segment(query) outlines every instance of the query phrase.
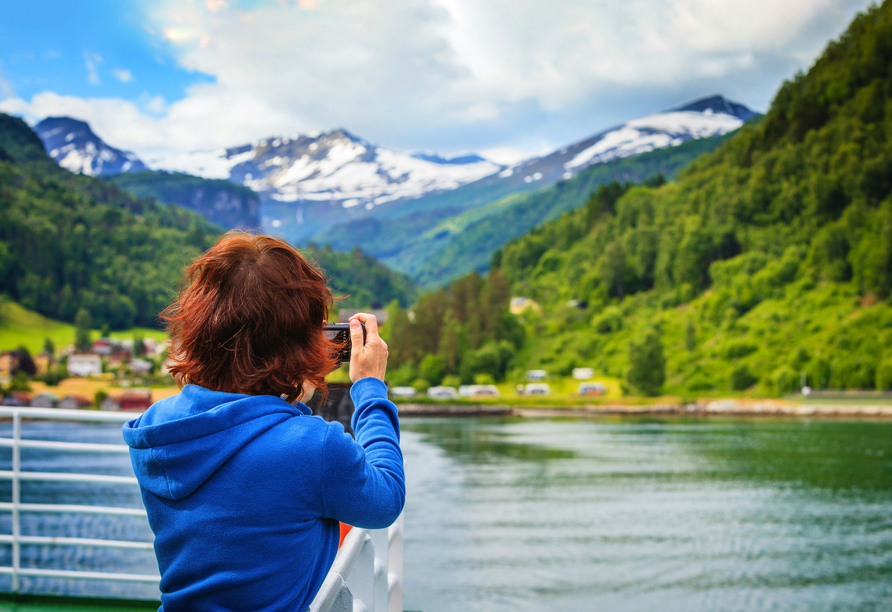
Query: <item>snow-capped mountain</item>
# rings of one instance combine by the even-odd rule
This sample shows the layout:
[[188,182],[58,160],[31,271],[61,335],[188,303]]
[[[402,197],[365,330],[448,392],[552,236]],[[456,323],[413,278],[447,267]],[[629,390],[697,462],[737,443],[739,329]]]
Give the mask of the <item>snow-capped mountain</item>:
[[143,171],[147,169],[141,160],[132,153],[114,148],[106,144],[102,139],[95,135],[87,123],[67,117],[49,117],[40,122],[34,129],[43,142],[46,151],[58,164],[72,172],[94,176]]
[[595,136],[572,147],[575,156],[564,164],[565,170],[572,171],[614,159],[626,157],[664,147],[677,145],[690,140],[721,135],[737,129],[755,114],[744,106],[730,102],[718,95],[679,108],[630,121],[620,127]]
[[503,179],[511,177],[513,181],[522,180],[526,183],[548,183],[568,178],[593,165],[639,154],[665,147],[678,145],[691,140],[721,135],[736,130],[756,114],[745,106],[727,100],[721,96],[711,96],[685,105],[633,120],[562,148],[546,156],[525,161],[503,171],[498,176]]
[[409,154],[375,146],[340,128],[323,134],[272,138],[233,148],[179,155],[151,161],[153,167],[190,173],[208,178],[225,178],[244,185],[264,195],[267,199],[282,202],[316,202],[337,203],[347,209],[361,205],[368,209],[390,201],[449,190],[501,171],[504,167],[474,155],[455,158],[444,158],[431,154]]

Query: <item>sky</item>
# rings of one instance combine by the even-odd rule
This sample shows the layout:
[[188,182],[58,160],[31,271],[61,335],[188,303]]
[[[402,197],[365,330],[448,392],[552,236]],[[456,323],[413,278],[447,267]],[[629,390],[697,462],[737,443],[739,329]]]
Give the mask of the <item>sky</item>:
[[234,146],[271,136],[313,133],[341,127],[379,146],[452,155],[476,152],[504,164],[542,154],[632,119],[716,93],[764,112],[783,80],[809,68],[830,39],[839,37],[855,14],[870,6],[868,0],[409,0],[30,0],[4,3],[0,25],[0,110],[34,123],[47,116],[69,116],[84,120],[111,146],[133,151],[148,161],[179,152]]

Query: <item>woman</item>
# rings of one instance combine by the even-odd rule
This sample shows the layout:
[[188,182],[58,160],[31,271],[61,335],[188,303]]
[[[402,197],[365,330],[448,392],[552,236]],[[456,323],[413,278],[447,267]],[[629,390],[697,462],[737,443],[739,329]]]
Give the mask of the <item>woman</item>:
[[[325,396],[325,377],[335,366],[335,345],[322,334],[333,301],[322,272],[306,262],[291,246],[274,238],[230,232],[188,268],[178,298],[163,314],[170,332],[172,373],[181,385],[181,393],[160,401],[122,428],[155,538],[155,551],[161,573],[161,611],[304,611],[319,589],[333,561],[339,537],[338,521],[365,528],[385,528],[400,515],[406,495],[396,407],[388,401],[384,379],[388,348],[378,335],[375,317],[362,313],[351,318],[352,357],[351,370],[355,442],[339,423],[326,423],[303,404],[317,389]],[[365,323],[367,336],[364,344],[360,322]]]

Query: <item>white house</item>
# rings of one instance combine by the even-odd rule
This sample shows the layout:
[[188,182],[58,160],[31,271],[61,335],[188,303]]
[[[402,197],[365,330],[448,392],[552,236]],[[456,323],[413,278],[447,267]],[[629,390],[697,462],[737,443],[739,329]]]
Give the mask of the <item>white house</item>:
[[454,399],[458,397],[458,394],[455,388],[450,386],[436,386],[428,388],[428,396],[435,399]]
[[399,386],[390,388],[390,395],[393,397],[414,397],[417,395],[417,391],[413,387],[403,386]]
[[526,372],[526,379],[529,381],[541,381],[546,379],[549,373],[545,370],[530,370]]
[[73,354],[68,357],[67,364],[68,373],[72,376],[81,376],[85,377],[91,375],[97,375],[102,373],[102,365],[99,355],[93,354]]
[[589,380],[594,377],[594,372],[593,368],[587,367],[583,367],[579,368],[574,368],[572,372],[572,377],[576,380]]
[[470,385],[468,391],[469,391],[468,395],[471,397],[497,397],[501,394],[495,385],[487,384],[482,384],[480,385]]
[[531,383],[526,385],[525,390],[525,395],[550,395],[550,386],[546,383]]
[[138,376],[143,375],[149,374],[151,370],[152,366],[151,362],[143,359],[136,358],[131,360],[130,364],[133,374]]

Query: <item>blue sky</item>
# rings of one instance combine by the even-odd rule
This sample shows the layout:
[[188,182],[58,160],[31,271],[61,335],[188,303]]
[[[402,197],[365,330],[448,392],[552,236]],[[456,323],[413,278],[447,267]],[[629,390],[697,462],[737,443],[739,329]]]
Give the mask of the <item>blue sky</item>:
[[141,96],[159,96],[172,101],[185,97],[187,86],[193,83],[213,81],[215,77],[183,69],[177,63],[170,43],[147,30],[142,7],[146,4],[132,0],[79,0],[75,2],[61,2],[57,0],[29,0],[21,3],[9,3],[3,10],[4,18],[0,23],[0,71],[15,95],[27,99],[45,90],[81,97],[104,96],[137,99]]
[[705,0],[362,0],[31,0],[4,6],[0,28],[0,109],[36,121],[48,115],[68,115],[89,121],[96,132],[114,146],[132,150],[149,160],[189,150],[231,146],[272,135],[303,133],[343,127],[375,143],[394,148],[454,154],[476,150],[501,161],[546,152],[632,118],[716,92],[763,111],[783,79],[809,67],[828,40],[840,34],[856,12],[868,7],[868,0],[751,0],[747,3]]

